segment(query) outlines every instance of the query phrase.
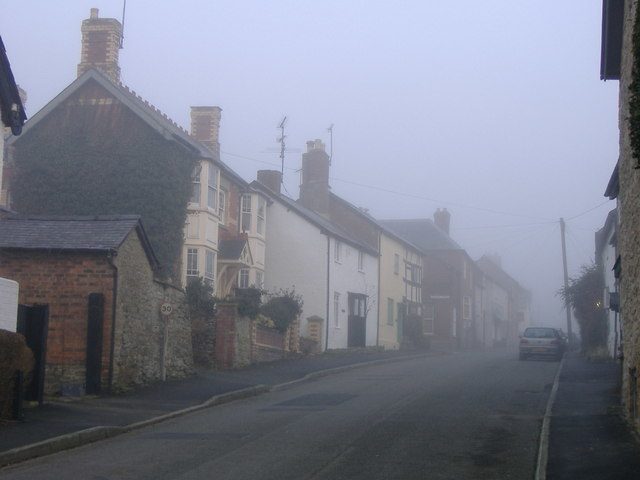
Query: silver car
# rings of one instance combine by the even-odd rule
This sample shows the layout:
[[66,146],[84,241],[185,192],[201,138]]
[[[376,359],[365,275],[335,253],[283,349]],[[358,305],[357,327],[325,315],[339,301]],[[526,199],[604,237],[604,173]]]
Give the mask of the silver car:
[[519,349],[519,359],[524,361],[527,357],[536,355],[545,356],[551,356],[557,359],[561,359],[565,349],[565,342],[560,333],[557,329],[549,327],[528,327],[524,332],[520,338]]

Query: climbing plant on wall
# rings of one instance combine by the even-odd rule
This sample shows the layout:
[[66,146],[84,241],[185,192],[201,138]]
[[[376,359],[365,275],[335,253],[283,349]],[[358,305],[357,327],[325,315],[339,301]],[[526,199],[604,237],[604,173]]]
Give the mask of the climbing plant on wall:
[[629,123],[630,139],[632,155],[636,162],[635,167],[640,169],[640,8],[636,6],[633,30],[632,45],[632,80],[630,85],[629,118]]
[[21,214],[89,215],[139,214],[161,266],[161,273],[168,278],[176,274],[180,258],[187,204],[191,188],[191,176],[196,164],[196,156],[160,134],[123,109],[108,115],[103,111],[98,114],[87,107],[65,108],[56,111],[16,141],[11,183],[12,205]]

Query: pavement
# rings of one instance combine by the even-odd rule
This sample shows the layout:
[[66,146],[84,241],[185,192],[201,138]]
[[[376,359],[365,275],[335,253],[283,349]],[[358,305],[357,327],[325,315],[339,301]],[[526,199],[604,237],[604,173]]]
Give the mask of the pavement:
[[21,422],[5,422],[0,425],[0,466],[74,447],[138,428],[198,409],[259,394],[285,386],[290,383],[355,367],[364,364],[391,362],[427,354],[419,351],[383,351],[372,349],[350,351],[339,351],[299,358],[288,359],[255,365],[243,369],[222,371],[201,370],[189,378],[153,384],[122,395],[93,397],[48,399],[43,406],[25,409],[25,419]]
[[617,361],[591,361],[573,352],[565,356],[559,378],[556,396],[551,411],[546,480],[572,479],[591,480],[623,480],[640,478],[640,443],[622,416],[620,392],[621,366]]

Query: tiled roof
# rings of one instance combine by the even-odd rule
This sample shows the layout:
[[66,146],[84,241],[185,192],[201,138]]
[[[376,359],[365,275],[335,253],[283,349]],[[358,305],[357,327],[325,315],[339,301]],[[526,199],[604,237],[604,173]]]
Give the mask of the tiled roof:
[[223,260],[238,260],[241,256],[244,249],[247,243],[247,239],[233,239],[231,240],[222,240],[219,242],[218,253],[219,258]]
[[432,220],[428,219],[403,219],[399,220],[379,220],[380,224],[388,228],[409,241],[424,251],[441,250],[464,250],[461,246],[454,241],[449,235],[434,224]]
[[483,256],[475,262],[482,272],[496,283],[504,288],[508,290],[524,290],[522,286],[499,266],[486,256]]
[[0,248],[5,249],[69,250],[90,251],[113,251],[117,250],[129,233],[140,225],[140,216],[105,216],[83,217],[67,217],[41,216],[27,217],[13,216],[0,221]]

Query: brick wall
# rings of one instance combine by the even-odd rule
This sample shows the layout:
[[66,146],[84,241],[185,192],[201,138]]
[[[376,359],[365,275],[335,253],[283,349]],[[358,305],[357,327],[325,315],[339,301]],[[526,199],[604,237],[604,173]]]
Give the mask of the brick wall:
[[102,355],[102,384],[107,385],[110,348],[114,270],[109,264],[105,255],[100,254],[4,251],[0,253],[0,276],[17,281],[20,285],[19,300],[21,304],[49,306],[49,320],[46,359],[45,386],[45,394],[58,394],[67,386],[78,386],[83,388],[85,381],[86,344],[87,332],[88,298],[90,293],[102,293],[105,299]]
[[[629,136],[628,120],[629,116],[629,86],[631,82],[632,59],[632,33],[637,0],[625,1],[625,12],[619,106],[620,147],[619,168],[620,191],[618,199],[620,210],[620,223],[619,248],[622,265],[621,288],[621,309],[623,316],[622,328],[624,349],[622,398],[628,415],[632,412],[630,387],[632,383],[631,376],[634,368],[637,374],[640,370],[640,245],[637,240],[640,233],[640,211],[637,207],[640,203],[640,170],[635,169],[636,160],[632,158]],[[640,429],[640,420],[635,418],[635,426]],[[640,412],[640,401],[635,409]]]

